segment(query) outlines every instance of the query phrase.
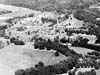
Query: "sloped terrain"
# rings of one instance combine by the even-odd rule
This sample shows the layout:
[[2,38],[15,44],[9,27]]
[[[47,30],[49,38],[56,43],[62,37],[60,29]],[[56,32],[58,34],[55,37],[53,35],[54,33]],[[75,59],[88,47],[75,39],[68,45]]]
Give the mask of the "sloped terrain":
[[16,46],[11,44],[11,45],[8,46],[0,50],[0,74],[5,75],[14,75],[14,71],[18,70],[19,69],[25,69],[33,66],[34,68],[34,65],[38,63],[40,61],[41,61],[45,64],[43,65],[48,65],[58,63],[58,62],[63,60],[68,58],[66,58],[66,57],[60,54],[60,56],[56,57],[54,56],[54,52],[50,52],[44,51],[35,50],[25,49],[20,46]]
[[97,1],[100,1],[98,0],[0,0],[0,3],[7,4],[16,5],[17,6],[28,7],[29,8],[42,10],[42,8],[48,8],[48,6],[50,10],[50,6],[53,10],[53,8],[57,8],[68,7],[70,5],[77,5],[81,3],[85,3],[83,2],[88,3],[93,3]]
[[87,49],[87,48],[75,47],[69,46],[70,49],[72,49],[76,52],[80,54],[85,55],[88,53],[86,52],[91,52],[95,50]]
[[[60,0],[59,1],[58,0],[5,0],[3,1],[3,0],[0,0],[0,3],[3,3],[3,4],[12,4],[12,5],[23,6],[24,7],[34,8],[34,7],[37,7],[37,8],[42,6],[42,7],[45,7],[45,6],[52,6],[53,5],[53,6],[59,5],[59,4],[61,2],[62,3],[66,1],[66,2],[71,0],[63,0],[63,1],[60,1]],[[60,2],[59,2],[60,1]]]

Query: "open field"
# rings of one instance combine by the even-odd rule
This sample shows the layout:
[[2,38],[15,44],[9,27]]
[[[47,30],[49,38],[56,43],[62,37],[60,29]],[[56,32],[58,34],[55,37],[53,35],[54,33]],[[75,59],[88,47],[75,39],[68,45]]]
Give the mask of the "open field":
[[25,69],[33,66],[39,62],[40,61],[41,61],[45,64],[43,65],[48,65],[58,63],[58,62],[63,60],[68,58],[66,58],[66,57],[60,54],[60,56],[56,57],[54,56],[54,52],[41,51],[37,50],[32,50],[23,48],[20,46],[16,46],[12,44],[0,50],[0,74],[5,75],[14,75],[14,71],[18,70],[19,69]]
[[90,49],[79,47],[75,47],[69,46],[70,49],[72,49],[76,52],[80,54],[86,55],[88,51],[89,52],[95,51]]

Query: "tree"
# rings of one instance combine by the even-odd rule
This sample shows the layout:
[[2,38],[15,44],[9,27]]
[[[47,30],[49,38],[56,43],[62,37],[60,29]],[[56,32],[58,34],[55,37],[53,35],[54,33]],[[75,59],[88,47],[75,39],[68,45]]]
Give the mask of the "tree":
[[37,49],[39,48],[38,45],[34,45],[34,48]]
[[17,39],[14,37],[13,36],[10,40],[11,43],[15,43],[13,42]]
[[72,72],[70,71],[69,70],[68,75],[72,75]]
[[17,31],[24,31],[24,28],[22,27],[17,27]]
[[37,64],[36,63],[35,68],[38,68],[39,65]]
[[67,43],[68,42],[65,37],[60,40],[62,43]]
[[8,19],[7,21],[6,19],[6,22],[12,24],[12,19]]
[[99,70],[99,65],[94,65],[94,68],[97,70]]
[[84,38],[83,41],[87,44],[89,40],[86,38]]
[[41,67],[44,67],[44,63],[41,61],[37,64]]
[[98,62],[99,68],[100,66],[100,59]]
[[54,38],[54,42],[60,43],[59,42],[59,36],[57,36]]
[[97,44],[100,44],[100,38],[96,38],[98,39],[94,42]]
[[17,70],[15,73],[15,75],[25,75],[25,71],[23,70]]
[[91,75],[96,75],[96,72],[93,68],[91,71]]
[[84,73],[80,72],[76,75],[84,75]]
[[80,65],[78,64],[75,65],[76,68],[80,68]]
[[55,52],[54,54],[56,57],[59,56],[59,52]]
[[15,40],[14,43],[16,45],[24,45],[25,43],[23,41],[19,40]]
[[29,15],[27,16],[29,17],[34,17],[34,13],[33,13]]

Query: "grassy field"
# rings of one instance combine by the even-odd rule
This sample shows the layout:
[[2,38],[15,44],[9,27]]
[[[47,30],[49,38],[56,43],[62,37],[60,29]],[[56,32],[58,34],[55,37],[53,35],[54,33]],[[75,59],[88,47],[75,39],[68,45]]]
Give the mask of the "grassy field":
[[80,54],[85,55],[88,53],[86,52],[90,52],[95,51],[90,49],[79,47],[75,47],[69,46],[69,48],[74,50],[76,52]]
[[44,64],[45,65],[55,64],[58,63],[58,62],[68,58],[69,57],[66,57],[62,55],[61,54],[57,57],[54,56],[54,52],[43,51],[37,50],[27,49],[20,46],[16,46],[11,44],[11,45],[8,46],[2,49],[0,49],[0,74],[5,75],[14,75],[14,71],[18,70],[19,69],[25,69],[33,66],[34,68],[34,65],[38,63],[40,61],[42,61]]

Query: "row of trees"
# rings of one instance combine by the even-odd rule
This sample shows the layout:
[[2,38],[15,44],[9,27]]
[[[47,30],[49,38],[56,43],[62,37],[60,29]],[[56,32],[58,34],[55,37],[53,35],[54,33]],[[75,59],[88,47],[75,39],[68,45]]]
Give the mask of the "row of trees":
[[99,70],[99,65],[95,60],[93,61],[87,62],[89,61],[82,63],[78,63],[76,66],[76,68],[96,68],[94,69]]
[[100,51],[100,46],[91,44],[79,43],[73,43],[72,46],[77,46],[86,48],[98,51]]

